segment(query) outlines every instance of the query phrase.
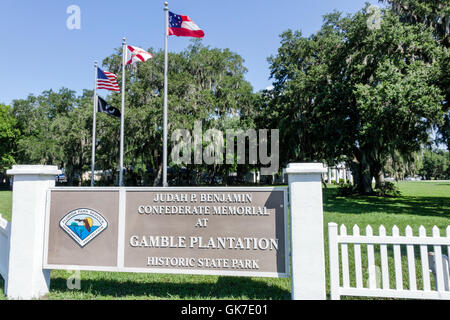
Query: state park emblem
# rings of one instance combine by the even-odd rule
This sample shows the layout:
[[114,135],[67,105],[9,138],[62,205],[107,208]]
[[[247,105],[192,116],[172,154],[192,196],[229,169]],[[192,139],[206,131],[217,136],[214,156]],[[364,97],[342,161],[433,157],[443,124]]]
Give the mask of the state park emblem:
[[73,239],[82,247],[83,247],[93,239],[105,229],[107,228],[108,224],[107,220],[99,213],[91,209],[84,208],[80,208],[69,212],[60,220],[60,227]]

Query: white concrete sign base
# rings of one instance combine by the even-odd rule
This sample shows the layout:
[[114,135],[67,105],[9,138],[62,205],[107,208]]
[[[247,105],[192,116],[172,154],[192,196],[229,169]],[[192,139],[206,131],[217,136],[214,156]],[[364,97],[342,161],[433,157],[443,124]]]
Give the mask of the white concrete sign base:
[[8,275],[8,280],[5,292],[9,299],[29,299],[38,298],[48,293],[50,280],[50,270],[43,270],[42,266],[43,262],[43,253],[46,198],[47,190],[55,185],[55,176],[62,172],[55,166],[31,165],[16,165],[6,173],[14,176],[11,229],[10,248]]

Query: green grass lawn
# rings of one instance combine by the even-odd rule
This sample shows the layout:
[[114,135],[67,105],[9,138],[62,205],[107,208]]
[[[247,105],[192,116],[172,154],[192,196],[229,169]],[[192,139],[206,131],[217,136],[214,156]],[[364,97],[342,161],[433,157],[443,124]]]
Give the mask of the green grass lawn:
[[[290,283],[289,279],[182,275],[123,273],[95,272],[81,272],[81,290],[67,290],[66,282],[72,273],[65,271],[53,270],[51,274],[51,290],[45,299],[211,299],[290,299]],[[427,233],[431,235],[431,228],[435,225],[441,229],[441,235],[450,222],[450,182],[432,181],[428,182],[401,182],[397,183],[403,195],[397,198],[381,198],[369,196],[337,197],[337,187],[329,185],[324,191],[324,213],[325,249],[328,281],[328,240],[327,222],[345,224],[349,233],[355,224],[359,225],[362,234],[364,234],[366,225],[370,224],[374,229],[374,234],[378,234],[378,226],[384,225],[389,235],[393,226],[397,224],[402,235],[406,226],[410,224],[416,236],[419,225],[427,227]],[[11,192],[0,190],[0,213],[9,220],[11,216]],[[404,287],[408,288],[406,257],[403,264]],[[3,281],[0,276],[0,299],[5,299],[3,292]],[[363,265],[368,265],[365,256],[365,246],[362,245]],[[391,286],[395,283],[393,269],[390,270]],[[353,263],[351,247],[349,245],[349,265]],[[420,279],[420,265],[416,262],[417,278]],[[375,254],[376,264],[379,264],[379,254]],[[354,270],[351,268],[351,276],[354,280]],[[367,281],[368,274],[364,274],[364,281]],[[419,290],[422,285],[419,279]]]
[[9,221],[11,220],[12,200],[12,192],[10,191],[4,191],[0,190],[0,214],[2,214],[3,218],[7,219]]
[[[371,196],[337,197],[337,188],[333,186],[324,192],[324,226],[326,253],[326,265],[328,270],[328,231],[327,224],[332,221],[346,226],[348,234],[352,234],[352,229],[355,224],[359,226],[361,234],[365,234],[366,225],[372,225],[374,235],[378,235],[379,225],[385,226],[388,235],[392,235],[392,227],[396,225],[400,230],[400,235],[404,235],[406,226],[412,226],[414,236],[418,234],[418,228],[422,225],[427,229],[427,235],[431,236],[434,225],[440,228],[441,235],[445,235],[445,231],[450,222],[450,181],[422,181],[418,182],[401,182],[397,184],[403,194],[398,198],[383,198]],[[403,286],[406,290],[409,286],[409,282],[406,252],[406,246],[402,246],[402,268]],[[388,252],[390,288],[395,288],[395,277],[393,259],[393,246],[388,246]],[[353,246],[348,245],[350,280],[351,286],[355,286],[354,254]],[[419,248],[415,246],[417,286],[419,290],[423,289]],[[368,276],[367,269],[367,245],[361,245],[364,287],[367,287]],[[381,267],[381,260],[379,252],[379,245],[375,245],[375,265]],[[431,287],[436,288],[431,275]],[[329,275],[327,271],[326,275],[328,284]],[[428,250],[433,251],[430,245]]]
[[445,230],[450,221],[450,182],[440,182],[425,181],[421,182],[399,182],[398,185],[403,195],[396,198],[383,198],[371,196],[337,197],[337,188],[333,187],[329,188],[324,193],[324,216],[325,224],[329,222],[335,222],[339,224],[345,224],[348,230],[352,228],[354,224],[358,224],[362,228],[369,224],[378,229],[379,225],[383,225],[390,231],[395,224],[402,230],[409,224],[415,232],[420,225],[422,225],[427,228],[427,233],[431,232],[431,228],[435,225]]

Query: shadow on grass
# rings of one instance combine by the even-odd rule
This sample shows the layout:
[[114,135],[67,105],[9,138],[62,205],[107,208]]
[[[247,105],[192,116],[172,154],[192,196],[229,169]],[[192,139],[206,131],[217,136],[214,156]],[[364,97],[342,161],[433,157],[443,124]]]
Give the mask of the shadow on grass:
[[[285,300],[290,299],[290,291],[280,288],[276,286],[272,286],[265,282],[245,277],[219,277],[216,283],[201,282],[193,283],[170,283],[154,281],[140,282],[128,280],[123,281],[110,279],[81,279],[81,288],[78,292],[97,296],[128,297],[132,298],[133,296],[140,297],[150,296],[163,299],[230,299],[240,297],[244,297],[248,299],[262,299]],[[67,279],[59,277],[57,278],[52,278],[50,291],[68,292],[73,291],[68,289],[66,283]]]
[[435,182],[434,185],[438,185],[443,186],[441,185],[450,186],[450,182]]
[[450,218],[450,197],[437,197],[403,196],[395,198],[385,198],[373,196],[355,196],[341,197],[337,195],[338,189],[329,189],[324,192],[324,210],[330,212],[353,214],[362,214],[370,212],[376,212],[392,214],[404,214],[424,216],[432,216],[446,218]]

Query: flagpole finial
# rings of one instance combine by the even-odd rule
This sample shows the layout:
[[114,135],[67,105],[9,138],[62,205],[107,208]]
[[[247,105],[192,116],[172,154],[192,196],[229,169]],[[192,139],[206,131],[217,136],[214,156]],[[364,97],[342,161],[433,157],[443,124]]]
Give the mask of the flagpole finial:
[[126,43],[126,39],[124,36],[122,39],[122,44],[124,45]]
[[96,59],[94,62],[94,66],[97,66],[98,65],[98,61]]
[[166,1],[164,2],[165,8],[165,10],[168,10],[168,2]]

